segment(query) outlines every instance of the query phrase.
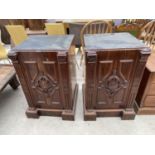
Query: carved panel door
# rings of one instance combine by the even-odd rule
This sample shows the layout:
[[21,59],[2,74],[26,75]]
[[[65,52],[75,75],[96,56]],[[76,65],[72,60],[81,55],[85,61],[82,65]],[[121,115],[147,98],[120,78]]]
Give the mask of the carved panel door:
[[57,54],[56,52],[29,52],[23,53],[25,52],[22,52],[18,54],[20,66],[22,67],[23,74],[29,90],[31,93],[33,101],[34,106],[40,108],[53,108],[62,109],[63,107],[63,102],[62,98],[63,92],[62,94],[60,82],[58,69]]
[[96,75],[96,91],[95,98],[96,102],[95,103],[95,108],[99,109],[104,108],[104,109],[108,108],[125,108],[127,103],[128,103],[128,95],[132,86],[133,77],[135,73],[137,61],[138,61],[139,53],[130,51],[131,52],[123,51],[117,51],[119,52],[113,51],[109,51],[111,52],[98,52],[97,55],[97,63],[96,70],[97,68]]

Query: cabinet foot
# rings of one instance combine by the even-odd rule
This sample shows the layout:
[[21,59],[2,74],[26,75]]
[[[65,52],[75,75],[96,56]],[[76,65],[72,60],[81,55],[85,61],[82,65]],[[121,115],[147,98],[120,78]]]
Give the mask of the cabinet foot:
[[53,109],[37,108],[31,108],[29,107],[26,112],[27,117],[30,118],[38,118],[40,116],[57,116],[62,117],[63,120],[69,120],[73,121],[75,118],[76,103],[77,101],[78,87],[77,83],[74,91],[73,102],[73,107],[70,111],[70,109],[66,110],[68,109],[64,110],[66,109]]
[[62,119],[65,120],[73,120],[71,121],[75,120],[74,112],[72,111],[63,111],[62,114]]
[[84,120],[87,121],[96,121],[96,112],[92,111],[89,111],[85,110],[84,113]]
[[26,116],[29,118],[39,118],[38,111],[36,108],[28,108],[26,112]]
[[135,111],[133,110],[135,109],[126,109],[128,110],[124,110],[122,114],[122,118],[120,119],[125,120],[134,120],[136,115]]

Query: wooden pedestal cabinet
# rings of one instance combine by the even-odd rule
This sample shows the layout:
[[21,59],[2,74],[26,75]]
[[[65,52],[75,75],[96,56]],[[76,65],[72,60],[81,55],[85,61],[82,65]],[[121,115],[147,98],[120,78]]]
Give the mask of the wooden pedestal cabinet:
[[39,115],[43,115],[62,116],[62,119],[69,120],[74,120],[76,101],[77,97],[78,85],[76,84],[75,73],[75,67],[74,56],[70,53],[72,49],[73,35],[51,36],[44,35],[40,36],[31,36],[21,44],[13,49],[9,55],[9,57],[12,61],[15,68],[20,81],[27,100],[29,106],[26,112],[26,116],[34,118],[38,118]]
[[147,59],[150,53],[150,49],[148,48],[141,42],[131,35],[127,33],[115,33],[111,34],[101,34],[91,35],[87,34],[84,36],[85,50],[86,73],[85,82],[83,86],[84,111],[84,120],[96,120],[96,117],[107,116],[122,116],[122,119],[126,120],[127,119],[134,119],[135,115],[134,106],[135,99],[143,73]]
[[147,62],[143,77],[141,82],[140,85],[136,99],[135,108],[137,114],[155,114],[155,55],[153,52],[149,57]]

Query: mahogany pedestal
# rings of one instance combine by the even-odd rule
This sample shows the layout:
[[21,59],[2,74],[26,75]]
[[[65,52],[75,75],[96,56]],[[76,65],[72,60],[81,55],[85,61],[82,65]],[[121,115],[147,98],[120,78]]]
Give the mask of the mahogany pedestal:
[[73,48],[72,46],[73,39],[73,35],[62,35],[57,36],[37,35],[35,36],[31,36],[20,45],[14,48],[9,55],[9,57],[12,61],[18,75],[20,81],[29,106],[26,112],[27,117],[37,118],[41,115],[61,116],[65,120],[74,120],[76,103],[77,98],[78,86],[76,83],[75,74],[75,63],[73,57],[70,53]]
[[138,115],[139,114],[149,114],[147,115],[155,114],[155,53],[152,53],[149,57],[147,62],[145,70],[143,76],[142,81],[141,81],[137,96],[136,98],[135,109]]
[[84,36],[85,50],[86,75],[85,79],[85,83],[83,86],[84,115],[84,120],[96,120],[96,117],[117,116],[121,116],[123,120],[131,120],[135,118],[134,103],[145,66],[147,58],[150,53],[150,49],[148,48],[141,42],[131,35],[127,33],[115,33],[111,34],[101,34],[91,35],[87,34]]

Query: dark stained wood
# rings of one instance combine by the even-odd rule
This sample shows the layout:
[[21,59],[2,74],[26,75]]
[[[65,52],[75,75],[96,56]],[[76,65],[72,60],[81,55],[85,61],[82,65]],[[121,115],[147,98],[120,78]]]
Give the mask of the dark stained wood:
[[1,63],[0,68],[0,92],[8,85],[6,84],[10,84],[10,85],[13,89],[17,89],[19,85],[19,83],[16,77],[16,74],[14,69],[13,66],[9,65],[2,65]]
[[75,74],[75,64],[73,61],[73,56],[70,52],[72,47],[73,35],[67,35],[51,36],[43,35],[41,36],[37,35],[30,37],[19,46],[15,47],[9,55],[9,57],[12,61],[18,75],[29,106],[26,112],[27,116],[33,118],[37,118],[41,115],[62,116],[62,119],[67,120],[74,120],[76,103],[78,87],[76,83]]
[[45,26],[44,23],[45,23],[45,19],[26,19],[26,20],[28,24],[29,29],[32,30],[44,30]]
[[6,44],[10,44],[10,36],[5,27],[5,25],[8,25],[9,24],[9,20],[7,19],[0,19],[0,24],[1,38],[2,42]]
[[127,119],[134,119],[135,115],[133,106],[135,101],[135,99],[144,70],[147,58],[150,53],[150,49],[130,34],[126,33],[116,33],[112,34],[107,34],[85,35],[84,38],[85,46],[86,76],[85,85],[83,86],[84,104],[84,120],[94,120],[98,117],[105,116],[122,116],[122,119],[126,120]]
[[155,55],[153,52],[149,57],[149,58],[147,62],[143,77],[141,82],[140,85],[136,99],[135,108],[136,112],[139,114],[155,114]]

